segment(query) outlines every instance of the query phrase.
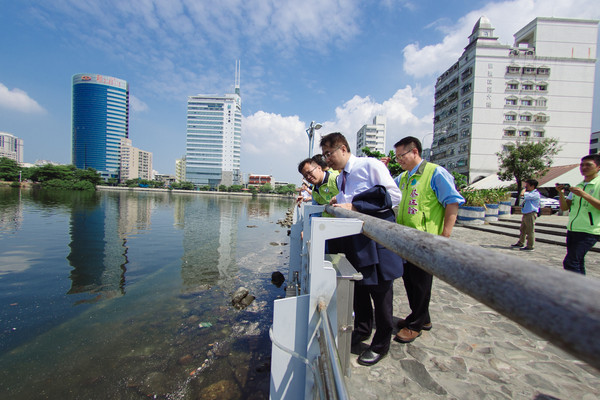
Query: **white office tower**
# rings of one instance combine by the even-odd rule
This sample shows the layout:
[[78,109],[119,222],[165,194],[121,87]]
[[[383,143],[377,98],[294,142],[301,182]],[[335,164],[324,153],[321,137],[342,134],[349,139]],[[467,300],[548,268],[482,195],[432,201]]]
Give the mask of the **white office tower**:
[[120,181],[123,182],[133,179],[139,179],[152,180],[152,166],[153,154],[149,152],[133,147],[131,139],[123,138],[121,139],[120,162]]
[[23,140],[9,133],[5,132],[0,132],[0,157],[5,157],[15,161],[20,164],[24,163],[23,162]]
[[214,95],[200,95],[188,97],[186,156],[186,180],[198,186],[208,185],[212,187],[216,187],[222,184],[228,186],[235,184],[241,184],[240,161],[242,120],[239,78],[239,63],[236,63],[236,70],[235,93],[222,96]]
[[435,89],[434,124],[434,136],[431,161],[466,175],[470,182],[498,172],[498,159],[496,155],[507,142],[519,140],[539,140],[545,138],[558,138],[562,149],[553,162],[556,166],[576,163],[589,152],[597,45],[598,21],[557,18],[537,18],[514,34],[514,46],[500,44],[494,33],[494,29],[487,17],[481,17],[474,27],[467,46],[459,60],[438,78]]
[[373,118],[373,124],[369,125],[363,125],[357,133],[357,141],[356,156],[362,156],[366,155],[360,150],[364,147],[368,147],[372,151],[378,151],[386,155],[385,139],[386,135],[386,118],[382,115],[378,115]]

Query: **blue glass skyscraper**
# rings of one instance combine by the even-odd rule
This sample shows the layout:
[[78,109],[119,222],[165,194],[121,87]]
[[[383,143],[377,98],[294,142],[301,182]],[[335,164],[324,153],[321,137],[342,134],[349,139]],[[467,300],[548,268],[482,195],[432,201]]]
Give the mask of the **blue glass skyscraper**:
[[91,167],[99,171],[104,179],[113,178],[119,178],[120,144],[122,138],[128,138],[129,116],[129,92],[128,83],[124,80],[98,74],[75,74],[73,78],[72,135],[72,162],[77,168],[84,169]]

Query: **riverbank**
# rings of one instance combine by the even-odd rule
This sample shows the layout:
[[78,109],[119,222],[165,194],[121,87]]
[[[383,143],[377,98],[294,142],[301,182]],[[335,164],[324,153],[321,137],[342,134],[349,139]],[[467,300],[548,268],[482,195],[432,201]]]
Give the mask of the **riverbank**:
[[254,196],[267,198],[271,197],[295,199],[293,195],[286,195],[271,193],[260,193],[254,194],[247,192],[230,192],[208,191],[190,190],[168,189],[151,188],[131,187],[109,186],[99,185],[95,187],[97,190],[112,191],[150,192],[157,193],[163,192],[166,193],[171,193],[188,194],[195,195],[197,194],[219,196],[235,196],[250,197]]

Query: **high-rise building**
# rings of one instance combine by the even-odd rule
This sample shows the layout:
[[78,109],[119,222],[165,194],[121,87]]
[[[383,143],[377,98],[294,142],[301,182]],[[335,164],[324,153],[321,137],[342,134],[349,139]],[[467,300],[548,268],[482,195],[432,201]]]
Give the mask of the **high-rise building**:
[[598,21],[557,18],[536,18],[514,34],[514,46],[501,44],[494,35],[494,29],[487,17],[481,17],[474,26],[469,42],[459,60],[439,77],[435,86],[434,131],[431,160],[453,171],[466,175],[470,182],[498,172],[498,160],[496,153],[502,150],[504,144],[518,140],[536,141],[545,138],[557,138],[562,149],[555,158],[554,165],[577,164],[583,155],[588,154],[590,141],[595,67],[597,46]]
[[123,137],[121,140],[120,167],[120,181],[124,182],[131,179],[138,179],[152,180],[152,163],[153,153],[145,151],[132,146],[132,140]]
[[356,156],[365,156],[362,150],[363,147],[367,147],[372,151],[377,151],[385,154],[386,152],[385,144],[386,130],[386,118],[382,115],[378,115],[373,118],[373,123],[369,125],[363,125],[357,133],[357,139]]
[[0,157],[5,157],[15,161],[19,163],[23,163],[23,140],[14,136],[14,135],[4,132],[0,132]]
[[176,182],[180,183],[185,181],[186,171],[186,157],[184,156],[180,159],[176,159],[175,172]]
[[242,121],[240,89],[239,82],[239,64],[236,64],[236,70],[235,93],[222,96],[214,95],[200,95],[188,97],[186,155],[186,180],[197,185],[208,185],[212,186],[241,184],[240,161]]
[[72,135],[72,162],[77,168],[84,169],[91,167],[97,170],[104,179],[113,178],[119,179],[121,139],[128,138],[129,124],[129,90],[128,83],[124,80],[98,74],[77,74],[73,76]]

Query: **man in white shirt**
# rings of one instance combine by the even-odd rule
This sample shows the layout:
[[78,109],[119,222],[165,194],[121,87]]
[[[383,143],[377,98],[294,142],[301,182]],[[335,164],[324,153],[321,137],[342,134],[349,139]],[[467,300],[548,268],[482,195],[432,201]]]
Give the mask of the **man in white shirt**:
[[[355,317],[352,341],[355,345],[369,338],[375,321],[376,330],[369,348],[361,353],[357,360],[359,364],[368,366],[376,364],[388,353],[393,326],[393,280],[403,275],[403,261],[399,256],[363,235],[360,234],[342,238],[345,255],[357,271],[362,273],[364,279],[356,283],[354,297],[354,307]],[[401,193],[385,165],[380,161],[373,158],[359,158],[351,154],[347,140],[341,133],[335,132],[324,136],[320,143],[323,155],[331,169],[341,171],[336,181],[340,193],[330,201],[335,206],[371,215],[395,223],[395,217],[392,207],[400,203]],[[373,322],[373,310],[376,315]]]

